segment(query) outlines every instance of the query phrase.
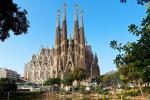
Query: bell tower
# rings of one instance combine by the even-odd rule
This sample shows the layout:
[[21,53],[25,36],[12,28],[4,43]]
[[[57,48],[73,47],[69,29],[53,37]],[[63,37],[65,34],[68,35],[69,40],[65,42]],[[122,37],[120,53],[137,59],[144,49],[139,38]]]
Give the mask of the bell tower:
[[83,9],[80,14],[80,28],[79,32],[80,36],[80,64],[81,68],[85,69],[86,68],[85,59],[85,40],[84,31],[83,18]]
[[74,33],[73,31],[74,35],[73,33],[74,47],[74,63],[76,67],[81,67],[78,65],[79,51],[79,31],[78,18],[78,6],[76,3],[75,8],[75,13],[74,26]]
[[58,10],[57,13],[56,28],[56,34],[55,45],[56,55],[60,55],[61,51],[61,40],[60,27],[60,10]]
[[66,64],[67,56],[66,57],[67,53],[67,46],[68,48],[67,41],[67,27],[66,14],[66,4],[64,4],[64,12],[62,26],[62,30],[61,43],[61,52],[62,64],[63,68],[67,66],[64,65]]

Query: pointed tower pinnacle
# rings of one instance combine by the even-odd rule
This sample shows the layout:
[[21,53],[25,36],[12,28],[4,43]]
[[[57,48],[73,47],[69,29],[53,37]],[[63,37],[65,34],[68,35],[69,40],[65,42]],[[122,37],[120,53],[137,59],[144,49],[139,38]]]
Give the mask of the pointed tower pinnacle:
[[74,27],[73,37],[74,41],[74,53],[75,57],[74,55],[74,60],[75,66],[78,66],[78,62],[77,62],[79,58],[79,31],[78,18],[78,7],[76,3],[75,8],[75,14]]
[[94,65],[95,72],[95,76],[101,75],[100,74],[100,68],[98,64],[98,58],[96,53],[95,52],[94,63],[95,67]]
[[75,44],[78,44],[79,42],[79,32],[78,19],[78,5],[76,3],[75,8],[75,14],[74,27],[74,36],[73,36]]
[[83,10],[81,10],[80,15],[80,20],[81,18],[80,23],[80,43],[84,45],[85,45],[85,40],[84,31],[83,18]]
[[64,4],[64,12],[63,16],[62,29],[62,40],[61,38],[62,42],[67,40],[67,29],[66,16],[66,4]]
[[98,60],[97,53],[95,53],[95,57],[94,58],[96,63],[98,63]]
[[85,59],[85,41],[84,32],[83,19],[83,11],[81,11],[80,14],[80,28],[79,32],[80,36],[80,41],[79,39],[80,43],[80,57],[81,65],[79,66],[83,66],[81,67],[85,69],[86,68]]
[[66,4],[64,4],[64,9],[63,20],[62,25],[61,38],[61,54],[62,62],[62,66],[63,68],[67,67],[65,66],[67,58],[66,56],[67,54],[67,49],[68,51],[67,47],[68,43],[67,45],[67,27],[66,14]]
[[56,28],[59,27],[60,27],[60,10],[58,8],[57,13],[57,19]]
[[67,20],[66,19],[66,4],[64,4],[64,12],[63,21]]
[[78,5],[76,3],[75,8],[75,21],[78,21]]
[[83,22],[83,10],[81,10],[80,15],[80,21],[81,19],[80,23],[80,27],[84,27]]
[[60,50],[61,48],[60,49],[61,45],[60,42],[61,44],[60,38],[61,40],[60,29],[60,10],[58,10],[57,13],[56,27],[56,34],[55,47],[58,55],[60,54]]

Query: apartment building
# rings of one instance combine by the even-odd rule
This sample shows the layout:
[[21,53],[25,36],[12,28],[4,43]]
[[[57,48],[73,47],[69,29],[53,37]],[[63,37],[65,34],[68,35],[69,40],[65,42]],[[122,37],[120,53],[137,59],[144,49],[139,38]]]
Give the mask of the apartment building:
[[20,74],[19,74],[15,71],[13,71],[9,69],[4,68],[0,68],[0,78],[5,78],[16,79],[14,80],[19,79],[20,79]]

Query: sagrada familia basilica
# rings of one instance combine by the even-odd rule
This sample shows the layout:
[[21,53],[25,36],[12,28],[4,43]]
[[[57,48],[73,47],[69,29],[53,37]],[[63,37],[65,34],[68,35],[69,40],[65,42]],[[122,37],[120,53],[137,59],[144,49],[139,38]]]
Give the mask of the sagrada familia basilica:
[[32,82],[38,83],[42,83],[46,81],[49,78],[57,77],[62,78],[72,71],[76,68],[81,68],[85,70],[87,77],[88,78],[92,78],[96,77],[100,75],[100,71],[98,63],[98,58],[96,54],[93,54],[91,47],[91,46],[86,43],[85,42],[85,37],[83,19],[83,11],[80,12],[80,24],[79,26],[78,19],[78,9],[76,4],[76,6],[74,23],[73,36],[74,37],[67,38],[67,29],[66,10],[66,5],[64,5],[64,10],[63,14],[62,27],[60,25],[60,13],[59,9],[57,13],[56,30],[55,47],[53,48],[46,48],[42,47],[40,53],[37,55],[33,55],[31,61],[26,64],[25,65],[25,70],[24,75],[25,79],[26,79]]

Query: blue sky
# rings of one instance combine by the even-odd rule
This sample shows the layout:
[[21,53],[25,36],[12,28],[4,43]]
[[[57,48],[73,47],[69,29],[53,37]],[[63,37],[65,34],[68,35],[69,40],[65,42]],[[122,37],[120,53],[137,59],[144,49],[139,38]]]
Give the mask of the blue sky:
[[113,60],[118,53],[110,48],[109,44],[111,40],[116,40],[119,42],[125,43],[129,41],[134,41],[138,39],[128,32],[128,26],[133,23],[139,25],[141,20],[146,14],[146,6],[136,5],[136,0],[128,0],[127,4],[122,4],[117,0],[14,0],[18,5],[28,11],[28,18],[30,22],[30,27],[28,33],[24,35],[16,36],[12,35],[4,42],[0,42],[0,67],[5,67],[14,70],[23,75],[24,71],[24,64],[30,61],[33,54],[39,53],[42,44],[45,47],[52,47],[54,44],[55,37],[56,21],[56,17],[57,9],[61,10],[61,17],[63,13],[63,4],[66,3],[67,7],[67,16],[68,36],[73,33],[74,11],[75,11],[74,7],[77,2],[79,9],[83,9],[84,13],[84,20],[85,34],[88,42],[92,47],[93,52],[96,52],[98,56],[100,69],[102,74],[112,70],[116,70],[114,63],[113,65]]

